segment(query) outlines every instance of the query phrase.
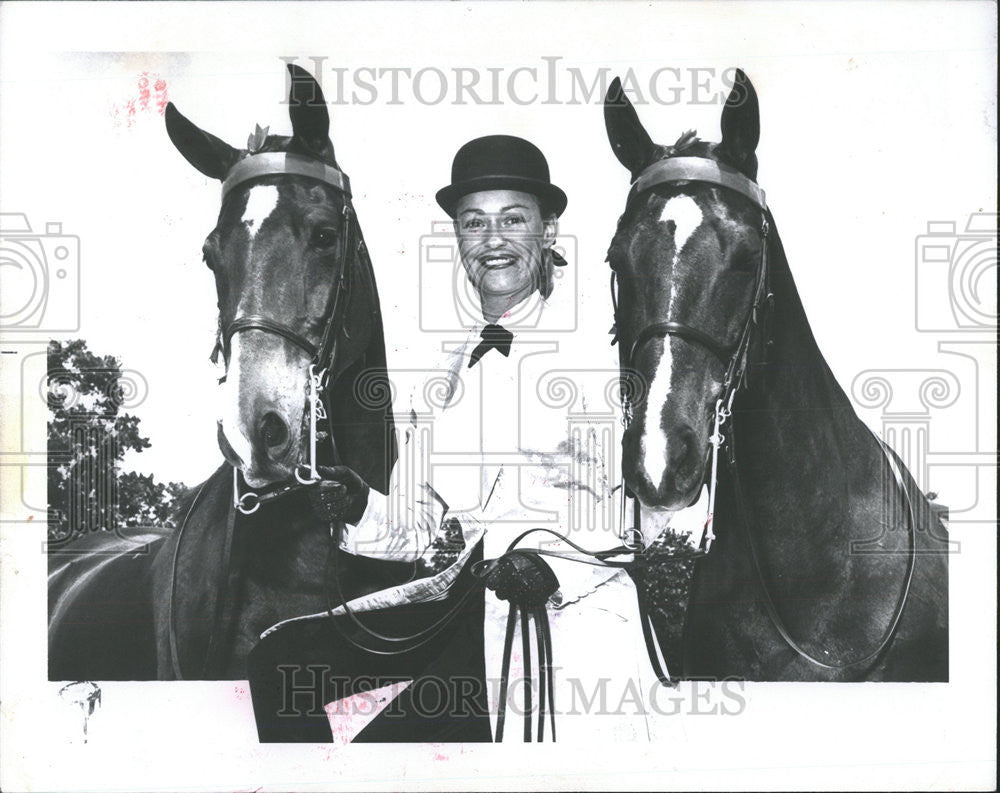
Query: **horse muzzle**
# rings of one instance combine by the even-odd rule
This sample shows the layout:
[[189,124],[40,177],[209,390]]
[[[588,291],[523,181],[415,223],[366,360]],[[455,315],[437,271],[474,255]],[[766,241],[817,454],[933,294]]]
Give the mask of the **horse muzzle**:
[[[303,424],[306,378],[304,367],[286,355],[278,341],[265,337],[256,339],[247,356],[233,355],[223,392],[218,434],[220,448],[228,463],[240,469],[248,485],[260,489],[293,478],[296,466],[303,462],[303,446],[305,439]],[[241,337],[236,337],[233,348],[238,354],[243,352],[237,341]]]
[[677,511],[686,508],[698,499],[705,474],[706,448],[692,428],[685,425],[665,430],[666,443],[662,455],[650,451],[644,442],[641,423],[631,425],[625,432],[623,439],[623,472],[626,485],[648,509]]

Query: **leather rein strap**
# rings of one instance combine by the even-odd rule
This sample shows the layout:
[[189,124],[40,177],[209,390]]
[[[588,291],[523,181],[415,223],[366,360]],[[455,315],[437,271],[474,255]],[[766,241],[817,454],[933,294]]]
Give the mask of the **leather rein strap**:
[[764,597],[763,602],[769,618],[785,643],[801,657],[813,664],[827,670],[838,671],[878,661],[890,645],[898,630],[908,597],[914,572],[916,555],[915,532],[917,521],[913,503],[893,453],[881,439],[869,430],[877,443],[892,473],[897,486],[902,493],[907,506],[907,567],[902,587],[893,616],[881,640],[874,650],[854,660],[840,663],[829,663],[819,659],[805,650],[792,636],[780,615],[767,587],[758,551],[754,539],[737,463],[734,432],[730,433],[727,460],[731,470],[736,506],[751,554],[752,563]]

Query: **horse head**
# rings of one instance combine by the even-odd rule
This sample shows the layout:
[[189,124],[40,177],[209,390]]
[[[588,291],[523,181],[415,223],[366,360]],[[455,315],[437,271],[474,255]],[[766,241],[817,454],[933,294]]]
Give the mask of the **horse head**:
[[329,136],[329,113],[319,84],[299,66],[289,65],[291,136],[270,135],[259,126],[244,149],[237,149],[195,126],[169,103],[165,114],[168,136],[183,156],[201,173],[223,182],[223,200],[216,224],[203,245],[204,260],[215,276],[219,310],[219,336],[216,351],[222,353],[225,365],[218,434],[221,451],[251,487],[262,488],[290,479],[317,445],[310,431],[312,377],[320,378],[330,424],[320,428],[320,438],[332,434],[334,443],[321,445],[327,457],[352,467],[373,486],[381,490],[394,457],[381,320],[374,278],[352,210],[349,181],[339,168]]
[[[727,376],[748,326],[756,279],[760,278],[766,241],[762,233],[763,193],[757,201],[751,199],[757,167],[755,151],[759,136],[759,112],[755,90],[740,70],[721,116],[722,142],[708,144],[687,131],[672,147],[653,143],[616,78],[604,103],[607,132],[616,157],[630,171],[634,185],[607,256],[617,282],[616,325],[620,349],[623,395],[632,394],[634,415],[623,436],[623,470],[626,484],[648,508],[676,511],[696,501],[706,474],[717,401],[727,393]],[[713,169],[726,177],[706,182],[697,176],[699,169]],[[674,178],[655,176],[674,167]],[[723,186],[727,179],[745,192]],[[685,166],[693,173],[685,179]]]

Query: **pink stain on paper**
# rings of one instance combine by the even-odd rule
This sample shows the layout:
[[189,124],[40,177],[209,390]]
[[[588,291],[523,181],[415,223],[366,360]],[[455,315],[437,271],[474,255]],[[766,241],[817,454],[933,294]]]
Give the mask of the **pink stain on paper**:
[[408,680],[367,691],[328,703],[325,708],[332,732],[332,743],[340,745],[351,743],[355,737],[399,696],[413,682]]
[[143,71],[137,76],[136,83],[136,90],[134,94],[122,102],[113,104],[110,112],[113,128],[130,128],[134,126],[140,117],[154,115],[163,116],[168,101],[167,81],[158,74]]

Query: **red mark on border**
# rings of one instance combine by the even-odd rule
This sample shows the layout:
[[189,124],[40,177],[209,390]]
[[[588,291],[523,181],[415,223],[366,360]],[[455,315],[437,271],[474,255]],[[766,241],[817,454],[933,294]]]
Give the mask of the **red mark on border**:
[[113,104],[110,113],[114,128],[130,128],[134,126],[140,116],[163,115],[168,101],[167,81],[159,75],[144,71],[137,76],[136,83],[136,93],[120,103]]

